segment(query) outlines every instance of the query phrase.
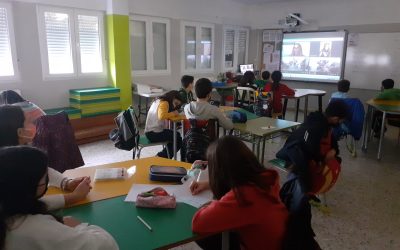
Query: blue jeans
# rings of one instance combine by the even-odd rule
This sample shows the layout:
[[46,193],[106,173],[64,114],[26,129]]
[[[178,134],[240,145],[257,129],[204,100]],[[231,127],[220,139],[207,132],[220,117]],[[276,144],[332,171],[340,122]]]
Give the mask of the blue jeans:
[[[168,129],[165,129],[161,132],[154,132],[152,131],[144,133],[149,140],[149,141],[154,143],[161,142],[168,142],[167,147],[168,147],[169,157],[168,156],[166,148],[165,148],[161,151],[157,153],[157,156],[165,158],[173,158],[173,131]],[[178,152],[181,148],[182,144],[182,140],[181,136],[179,132],[176,132],[177,143],[177,147],[176,148]]]

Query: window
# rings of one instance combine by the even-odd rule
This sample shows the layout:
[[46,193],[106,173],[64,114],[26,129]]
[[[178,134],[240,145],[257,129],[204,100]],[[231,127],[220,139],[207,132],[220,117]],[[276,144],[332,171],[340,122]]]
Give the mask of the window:
[[226,27],[224,29],[224,43],[223,66],[224,71],[235,71],[238,69],[238,65],[247,63],[248,42],[249,30],[244,28]]
[[0,3],[0,80],[16,80],[18,73],[16,55],[13,26],[13,20],[11,12],[11,5],[4,3]]
[[135,16],[137,15],[131,17],[130,24],[131,60],[132,74],[139,75],[170,74],[170,53],[169,49],[170,35],[170,23],[168,19],[143,16]]
[[85,11],[66,9],[39,7],[38,11],[39,37],[41,48],[44,78],[65,77],[72,77],[105,74],[105,69],[103,27],[103,13],[99,12]]
[[213,72],[214,68],[214,25],[210,24],[195,23],[187,22],[182,22],[181,31],[183,44],[182,49],[182,66],[183,72]]

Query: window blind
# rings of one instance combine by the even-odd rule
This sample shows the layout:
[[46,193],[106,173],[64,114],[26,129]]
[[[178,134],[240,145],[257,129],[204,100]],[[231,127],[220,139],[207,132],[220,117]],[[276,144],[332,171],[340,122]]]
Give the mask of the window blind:
[[7,13],[7,9],[5,8],[0,8],[0,76],[14,76],[14,71],[12,55],[11,50],[10,36],[9,29],[9,25]]

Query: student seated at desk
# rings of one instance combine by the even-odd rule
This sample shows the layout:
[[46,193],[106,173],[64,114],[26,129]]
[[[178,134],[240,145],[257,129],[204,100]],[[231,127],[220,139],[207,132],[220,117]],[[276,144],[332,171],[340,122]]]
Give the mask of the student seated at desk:
[[[169,154],[169,158],[173,158],[173,131],[166,128],[168,120],[179,117],[178,110],[183,103],[183,101],[178,91],[172,90],[157,98],[152,104],[148,112],[146,120],[145,129],[145,134],[149,141],[154,143],[159,142],[169,142],[167,146]],[[176,132],[177,144],[177,151],[180,150],[182,143],[182,139],[180,133]],[[168,158],[167,149],[165,148],[156,155],[160,157]]]
[[[48,168],[49,184],[51,186],[58,187],[65,191],[72,192],[62,195],[53,195],[42,198],[43,201],[48,205],[49,209],[58,209],[64,207],[65,205],[69,205],[79,201],[85,199],[91,188],[90,183],[90,177],[82,177],[71,179],[65,177],[60,173],[52,168]],[[23,111],[20,106],[2,105],[0,108],[0,147],[23,145],[31,143],[33,138],[32,132],[24,127],[25,116]]]
[[1,92],[0,97],[0,105],[12,105],[21,107],[24,112],[25,117],[24,128],[31,131],[32,135],[34,136],[36,132],[36,125],[35,123],[37,119],[45,114],[43,110],[33,103],[29,101],[26,100],[22,97],[16,92],[12,90],[6,90]]
[[[400,101],[400,89],[398,89],[394,88],[395,83],[393,79],[386,79],[382,81],[381,88],[381,93],[378,94],[375,98],[375,100],[383,100]],[[380,111],[375,111],[373,115],[373,123],[372,127],[374,132],[374,137],[375,137],[379,138],[381,129],[382,119],[383,113]],[[400,119],[400,115],[394,115],[388,114],[387,117],[389,119]],[[385,126],[385,130],[386,132],[386,128]]]
[[188,106],[187,104],[184,108],[185,115],[187,119],[207,120],[214,119],[218,120],[219,125],[221,125],[224,129],[229,130],[233,128],[233,124],[231,120],[226,117],[219,109],[219,108],[215,106],[210,104],[209,101],[211,96],[212,88],[212,84],[210,80],[206,78],[202,78],[196,81],[195,88],[195,92],[197,97],[197,101],[192,101]]
[[263,71],[261,77],[262,75],[262,80],[266,82],[266,83],[270,82],[270,77],[271,75],[269,71]]
[[39,199],[46,193],[49,180],[47,164],[48,160],[46,154],[42,151],[32,147],[22,146],[0,148],[0,248],[10,250],[30,249],[51,250],[68,250],[72,249],[79,250],[110,250],[119,249],[113,237],[101,228],[96,226],[85,223],[81,223],[75,219],[70,217],[61,218],[53,215],[48,211],[46,204]]
[[249,87],[255,90],[257,90],[257,84],[255,82],[256,79],[254,73],[251,71],[246,71],[241,78],[239,82],[238,86],[243,87]]
[[[234,231],[230,238],[230,249],[237,249],[256,250],[265,248],[273,250],[282,249],[288,217],[288,212],[279,197],[279,175],[275,170],[267,169],[260,164],[256,157],[244,143],[235,137],[227,136],[219,139],[211,144],[207,151],[209,182],[197,183],[192,183],[191,190],[194,195],[209,187],[214,195],[215,200],[201,207],[193,217],[192,229],[195,233],[204,234],[210,234],[228,231]],[[197,242],[204,249],[222,249],[216,246],[221,243],[221,237],[213,236]],[[238,236],[239,245],[233,245],[235,240],[234,234]]]
[[271,92],[273,101],[272,102],[272,112],[275,113],[282,113],[282,108],[283,106],[282,101],[282,97],[283,95],[290,96],[294,96],[296,91],[279,82],[282,80],[282,73],[279,71],[274,71],[271,76],[272,82],[272,83],[267,83],[264,89],[265,92]]
[[337,87],[338,91],[333,93],[332,92],[331,98],[348,98],[347,92],[348,93],[350,89],[350,81],[343,79],[344,80],[340,80],[337,84]]
[[183,104],[187,104],[195,100],[192,93],[193,87],[194,77],[192,76],[187,75],[183,75],[181,79],[181,83],[182,87],[180,88],[179,93],[183,102]]

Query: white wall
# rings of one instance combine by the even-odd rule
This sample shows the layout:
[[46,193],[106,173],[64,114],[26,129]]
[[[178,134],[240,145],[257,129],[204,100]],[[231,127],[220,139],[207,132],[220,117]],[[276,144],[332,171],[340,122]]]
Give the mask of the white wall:
[[[35,103],[44,109],[69,106],[69,89],[80,88],[98,87],[105,86],[109,84],[107,76],[81,79],[51,80],[43,80],[42,73],[42,68],[39,44],[36,5],[35,1],[23,2],[13,1],[12,5],[13,11],[15,37],[19,71],[20,75],[20,79],[15,82],[0,83],[0,90],[11,89],[20,89],[25,98]],[[69,7],[89,7],[87,3],[92,3],[91,9],[105,9],[106,4],[101,4],[101,0],[77,1],[66,2]],[[60,3],[63,1],[52,1],[48,0],[40,2],[49,3]],[[85,2],[81,4],[78,3]]]
[[[319,30],[346,29],[352,32],[366,33],[371,32],[400,32],[400,15],[397,14],[400,9],[400,0],[382,0],[378,1],[372,0],[310,0],[308,1],[297,1],[281,3],[277,2],[265,4],[252,5],[247,8],[247,16],[252,17],[249,21],[252,28],[250,39],[261,39],[260,35],[263,29],[283,28],[278,24],[278,20],[282,19],[290,13],[301,13],[302,18],[310,22],[310,26],[304,25],[302,30]],[[310,88],[321,89],[327,91],[327,97],[324,98],[324,105],[328,103],[331,93],[337,91],[335,84],[328,84],[289,82],[288,85],[293,88]],[[373,98],[378,92],[377,90],[351,89],[350,94],[351,96],[359,98],[363,101]],[[257,52],[257,46],[251,46],[249,53],[249,62],[260,62],[261,58],[261,51]],[[309,104],[312,110],[317,108],[317,101],[312,98]],[[399,86],[400,79],[395,79],[398,81],[397,86]],[[254,45],[256,42],[251,41]],[[293,106],[293,104],[288,105]]]
[[214,58],[214,72],[206,74],[194,74],[195,78],[206,77],[214,77],[220,72],[222,72],[223,30],[223,24],[246,26],[249,24],[244,22],[245,4],[232,3],[228,0],[171,0],[167,1],[153,0],[130,0],[130,10],[131,14],[146,15],[150,16],[165,17],[171,19],[171,41],[170,45],[171,55],[171,74],[162,76],[137,76],[133,75],[133,82],[157,85],[167,89],[178,89],[180,86],[180,79],[183,74],[181,67],[181,45],[182,47],[180,30],[181,20],[211,23],[215,23]]
[[[336,28],[358,29],[362,32],[377,32],[381,30],[400,31],[400,16],[397,12],[400,8],[400,0],[326,0],[290,1],[283,3],[275,2],[266,4],[246,5],[236,0],[142,0],[129,0],[129,13],[171,18],[171,74],[164,76],[133,76],[133,81],[138,82],[159,85],[168,89],[179,88],[181,74],[181,54],[180,21],[184,20],[215,23],[215,43],[214,52],[215,68],[213,76],[222,70],[222,28],[224,24],[230,25],[251,26],[254,30],[250,32],[249,63],[259,60],[257,52],[258,47],[259,29],[272,28],[279,28],[278,20],[283,18],[290,12],[300,12],[305,19],[311,21],[313,28],[325,29]],[[0,83],[0,90],[17,88],[22,90],[24,96],[41,106],[47,108],[59,107],[68,105],[68,89],[78,88],[102,86],[108,83],[107,77],[86,79],[43,81],[42,74],[37,28],[36,7],[37,3],[60,6],[99,10],[106,10],[107,0],[10,0],[13,4],[17,52],[21,77],[19,81],[12,83]],[[336,88],[332,85],[305,84],[301,87],[310,87],[325,89],[330,92]],[[195,75],[195,77],[212,76],[208,75]]]
[[224,24],[233,24],[245,26],[249,24],[245,20],[245,11],[246,5],[244,4],[232,2],[232,0],[156,0],[129,0],[130,4],[130,12],[136,14],[164,17],[175,19],[206,22]]
[[290,13],[301,13],[302,18],[310,21],[320,27],[356,25],[375,24],[383,24],[400,23],[400,15],[398,14],[400,7],[400,1],[396,0],[329,0],[310,0],[308,1],[289,1],[281,3],[277,2],[259,5],[253,5],[246,8],[247,16],[252,18],[248,20],[253,28],[279,28],[278,20],[282,19]]

